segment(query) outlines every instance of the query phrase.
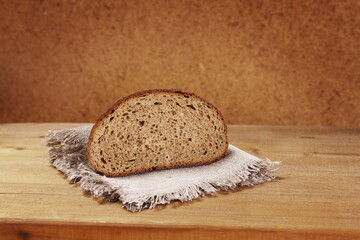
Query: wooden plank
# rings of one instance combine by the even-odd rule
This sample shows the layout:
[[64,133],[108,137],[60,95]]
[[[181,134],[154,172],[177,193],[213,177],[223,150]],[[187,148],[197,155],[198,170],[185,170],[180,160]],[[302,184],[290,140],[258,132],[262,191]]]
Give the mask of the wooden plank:
[[229,126],[230,143],[257,156],[283,162],[278,180],[249,188],[239,188],[229,192],[222,192],[186,203],[177,202],[138,213],[131,213],[122,208],[119,203],[109,203],[101,199],[95,199],[83,193],[79,187],[68,183],[64,176],[48,164],[47,148],[44,143],[44,137],[48,129],[64,129],[84,124],[0,124],[0,191],[0,235],[15,239],[27,237],[21,231],[40,239],[54,239],[74,236],[83,237],[87,235],[76,235],[87,229],[97,238],[108,239],[117,234],[127,238],[131,235],[140,240],[150,236],[176,239],[182,236],[190,239],[201,236],[205,239],[214,239],[223,235],[230,239],[241,237],[245,239],[303,239],[360,239],[360,129],[356,128],[246,126]]
[[50,224],[46,223],[32,224],[22,224],[16,223],[8,224],[4,223],[0,225],[0,239],[13,240],[24,239],[22,240],[31,239],[41,240],[58,239],[75,239],[79,240],[104,239],[120,239],[143,240],[174,239],[199,240],[232,239],[252,240],[255,239],[280,240],[299,240],[303,239],[310,240],[345,240],[359,239],[357,233],[349,232],[345,233],[337,230],[321,231],[317,230],[317,232],[305,230],[299,231],[288,229],[279,231],[268,229],[256,229],[238,228],[234,229],[228,228],[176,227],[165,227],[159,226],[155,228],[151,227],[141,226],[134,227],[128,226],[120,226],[105,224],[90,225],[86,224],[82,224],[74,226],[67,224]]

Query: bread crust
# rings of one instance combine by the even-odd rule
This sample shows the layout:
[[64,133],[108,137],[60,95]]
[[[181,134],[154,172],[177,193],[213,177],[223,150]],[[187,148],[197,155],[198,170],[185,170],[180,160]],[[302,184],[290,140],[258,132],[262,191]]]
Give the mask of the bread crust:
[[[87,145],[87,156],[91,167],[95,170],[106,176],[111,177],[117,177],[121,175],[105,172],[99,171],[94,163],[93,159],[91,159],[90,154],[91,145],[93,141],[94,133],[98,126],[103,120],[107,118],[109,114],[110,114],[122,104],[132,99],[140,96],[144,96],[152,94],[156,94],[167,93],[181,95],[191,96],[205,103],[217,112],[220,117],[222,121],[224,126],[225,140],[226,147],[220,157],[206,161],[197,162],[196,164],[175,164],[170,168],[187,167],[198,166],[200,165],[209,164],[218,160],[224,157],[227,151],[228,147],[228,130],[223,116],[219,110],[212,104],[203,98],[193,93],[184,92],[179,89],[153,89],[151,90],[147,90],[136,92],[125,97],[119,100],[115,103],[105,112],[99,117],[92,128]],[[142,173],[143,171],[140,170],[136,171],[130,171],[123,174],[120,176],[124,176],[133,174]],[[170,167],[165,167],[159,166],[155,170],[168,169]]]

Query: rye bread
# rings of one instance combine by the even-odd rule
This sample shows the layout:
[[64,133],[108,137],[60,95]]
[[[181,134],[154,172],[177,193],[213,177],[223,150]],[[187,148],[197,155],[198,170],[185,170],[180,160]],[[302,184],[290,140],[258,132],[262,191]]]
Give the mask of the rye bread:
[[223,157],[228,147],[227,127],[221,114],[216,107],[197,95],[176,90],[168,89],[158,89],[134,93],[118,101],[105,112],[96,122],[91,131],[87,147],[87,153],[90,164],[93,169],[107,176],[113,177],[145,172],[155,170],[180,167],[195,166],[213,162]]

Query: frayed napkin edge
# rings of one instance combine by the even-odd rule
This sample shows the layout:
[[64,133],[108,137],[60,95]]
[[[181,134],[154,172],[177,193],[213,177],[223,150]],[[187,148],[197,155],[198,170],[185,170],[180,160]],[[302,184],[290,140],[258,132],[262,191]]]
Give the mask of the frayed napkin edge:
[[[113,202],[120,201],[126,209],[132,212],[138,212],[144,209],[151,209],[160,204],[167,204],[173,201],[177,201],[186,202],[219,191],[233,189],[237,187],[252,186],[262,183],[271,181],[277,177],[274,174],[278,172],[281,162],[277,161],[272,161],[266,158],[255,161],[253,165],[248,165],[246,179],[244,172],[238,171],[234,171],[226,180],[221,183],[217,183],[205,182],[191,185],[181,188],[176,192],[150,196],[139,199],[124,199],[123,196],[125,189],[113,189],[107,181],[101,180],[103,176],[91,170],[82,169],[81,171],[78,169],[84,160],[84,152],[79,150],[83,147],[82,142],[84,139],[78,141],[76,132],[72,129],[67,129],[63,130],[49,130],[45,140],[46,146],[49,147],[50,163],[59,171],[63,173],[70,182],[78,185],[84,190],[88,192],[95,197],[105,197],[108,201]],[[64,150],[73,152],[71,157],[71,161],[65,158]],[[83,126],[84,129],[90,126]]]

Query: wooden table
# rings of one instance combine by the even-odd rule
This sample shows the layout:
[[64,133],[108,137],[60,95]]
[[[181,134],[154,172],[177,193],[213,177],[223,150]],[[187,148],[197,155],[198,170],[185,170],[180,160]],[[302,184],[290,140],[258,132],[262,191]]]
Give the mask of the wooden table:
[[83,124],[0,124],[0,239],[127,239],[292,239],[360,239],[360,128],[299,127],[245,126],[229,126],[229,139],[232,144],[259,157],[266,157],[283,163],[277,180],[250,188],[241,188],[228,192],[222,192],[187,203],[175,202],[166,206],[159,206],[152,210],[145,210],[139,213],[131,213],[122,208],[119,203],[111,203],[88,196],[76,185],[68,183],[64,176],[49,164],[44,139],[48,129],[63,129],[78,126]]

